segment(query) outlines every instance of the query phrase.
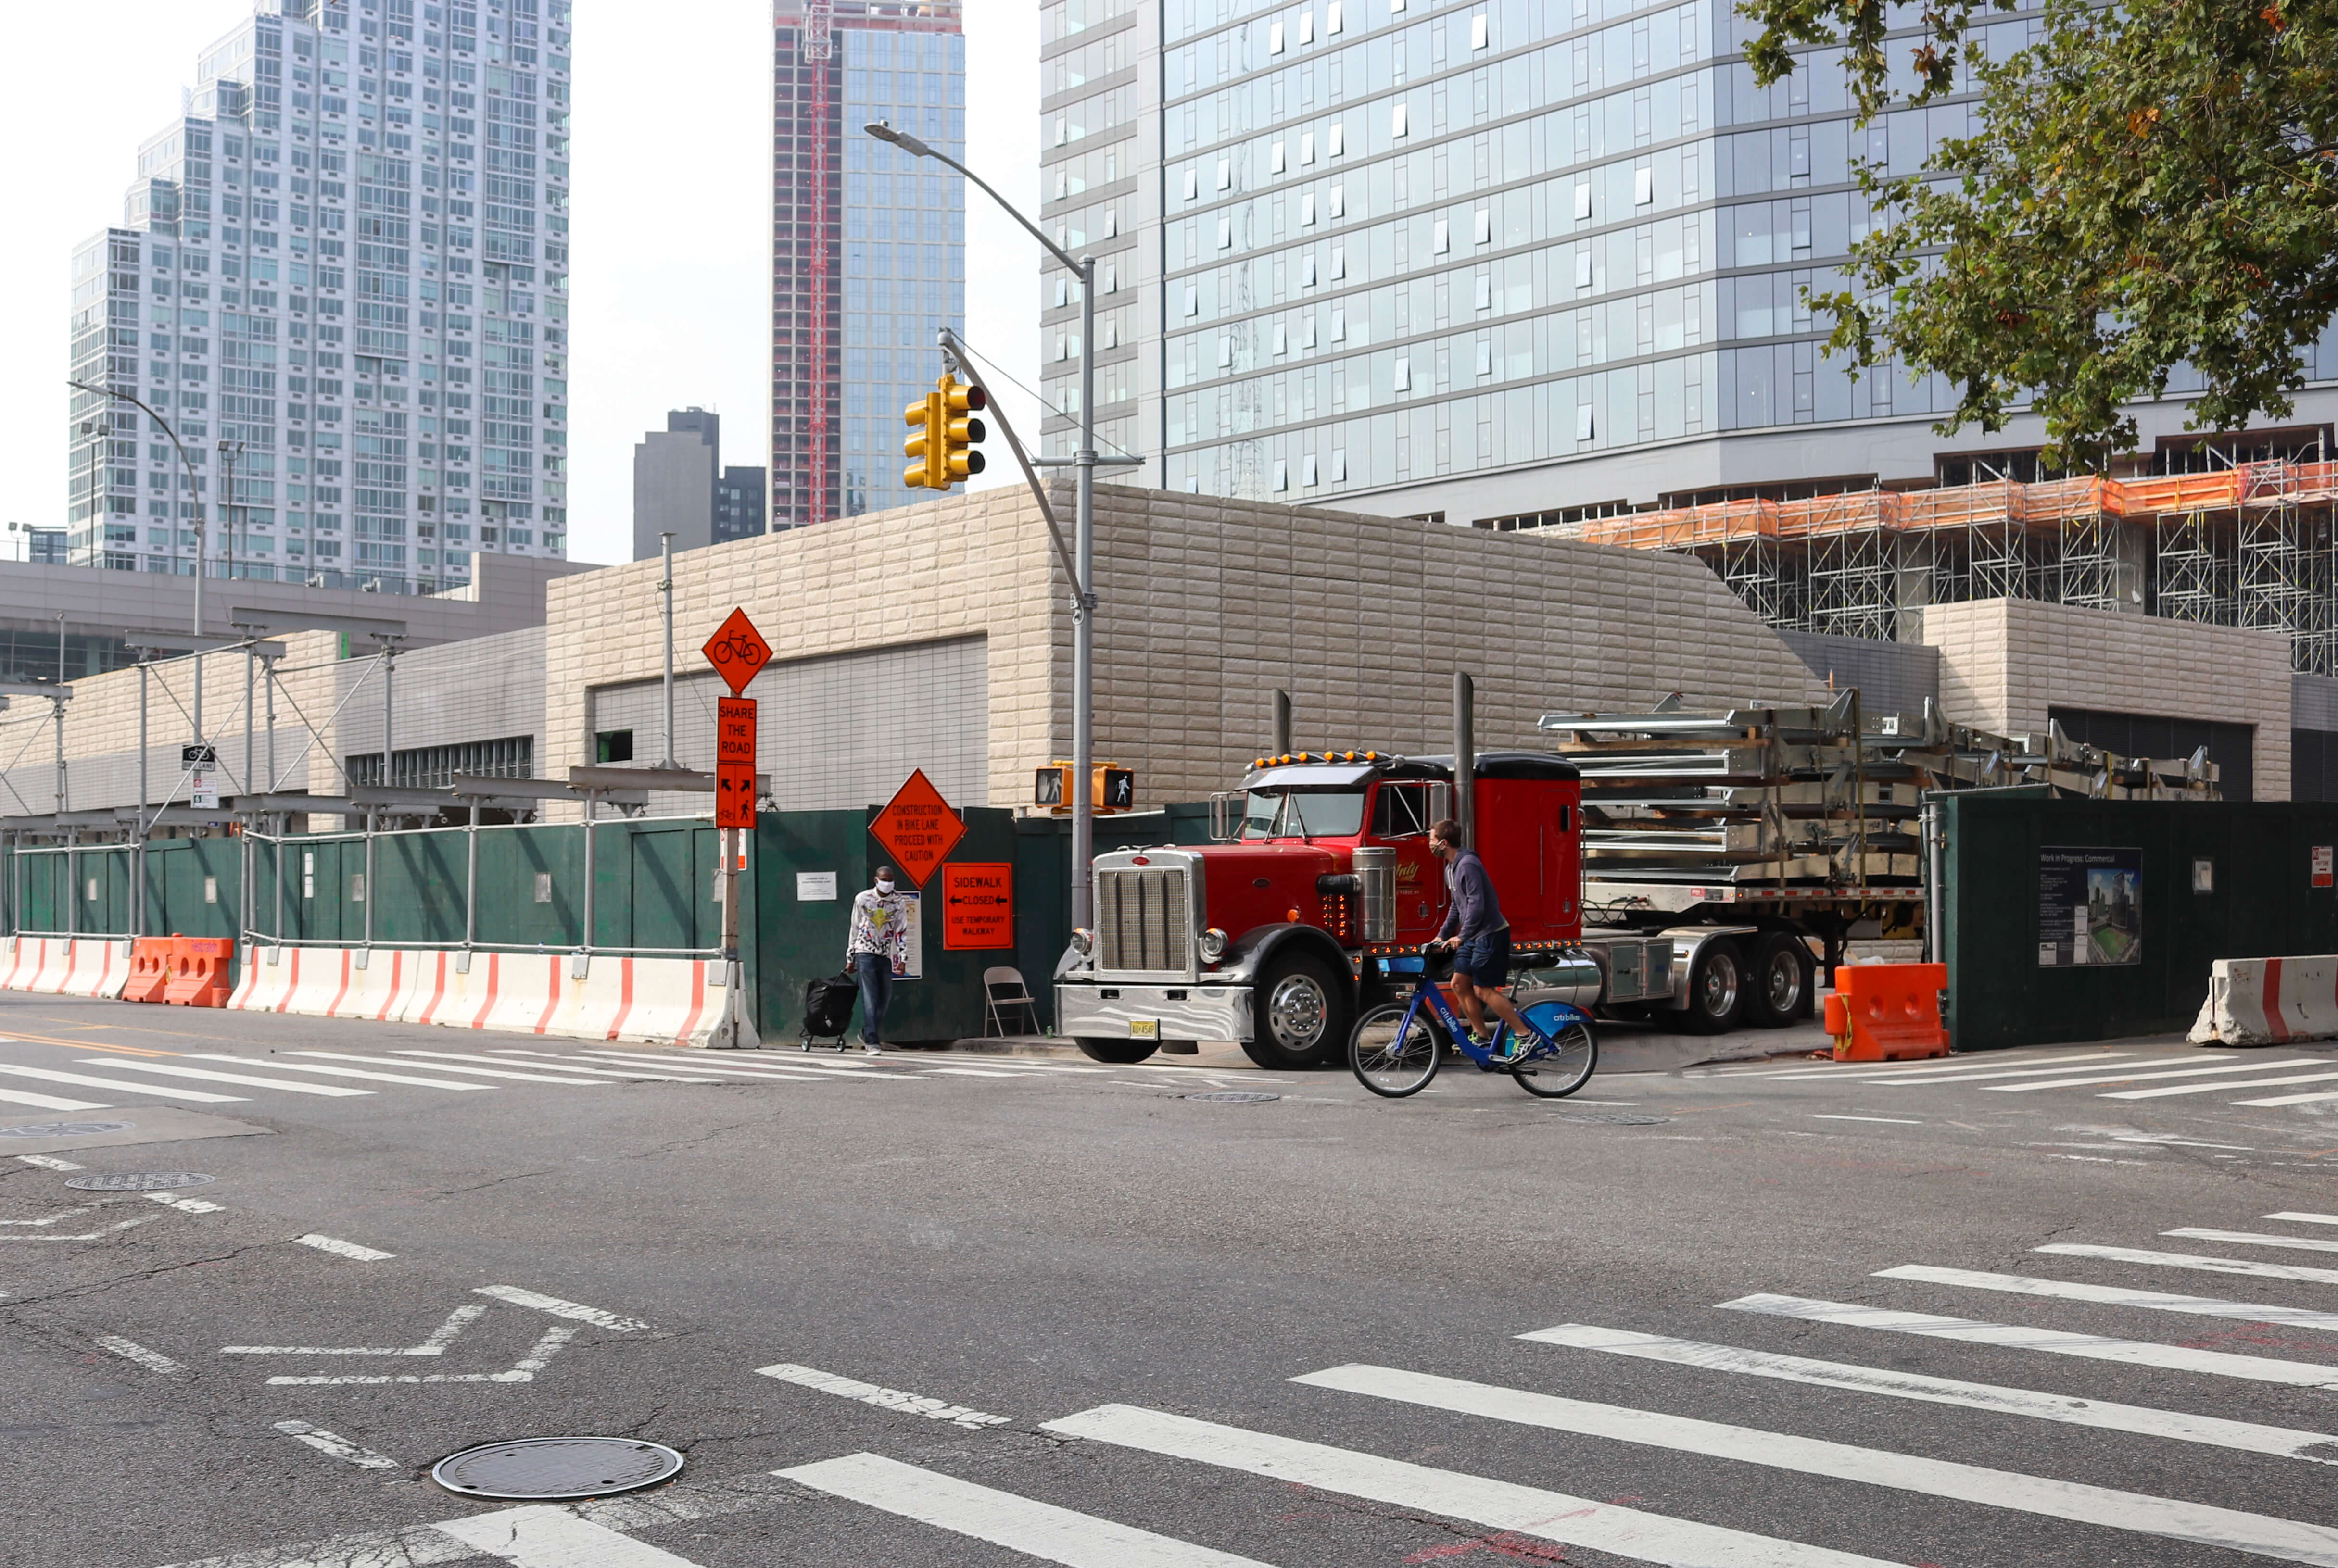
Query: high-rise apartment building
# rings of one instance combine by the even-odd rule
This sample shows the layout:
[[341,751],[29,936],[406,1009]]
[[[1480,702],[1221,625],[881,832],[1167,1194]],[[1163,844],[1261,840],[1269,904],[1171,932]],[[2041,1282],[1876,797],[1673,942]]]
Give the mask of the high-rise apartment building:
[[76,564],[188,573],[196,571],[196,522],[206,521],[211,573],[425,593],[469,582],[473,552],[559,556],[565,553],[570,62],[569,0],[256,0],[254,15],[201,54],[187,110],[142,147],[123,222],[77,249],[73,264],[73,379],[134,393],[172,426],[186,456],[132,403],[77,390],[72,403],[70,551]]
[[[1472,521],[1543,519],[1750,486],[1933,476],[1938,456],[2009,472],[2043,436],[2035,419],[1946,442],[1929,428],[1955,401],[1941,378],[1850,375],[1819,351],[1828,326],[1802,302],[1805,286],[1825,290],[1869,220],[1852,161],[1911,172],[1943,136],[1970,133],[1969,99],[1854,124],[1832,54],[1812,51],[1791,79],[1756,89],[1741,55],[1749,25],[1721,0],[1661,5],[1596,0],[1055,0],[1042,6],[1043,211],[1046,227],[1098,258],[1096,343],[1079,343],[1076,282],[1058,272],[1045,279],[1042,348],[1051,455],[1071,449],[1082,352],[1095,354],[1100,436],[1150,460],[1122,483]],[[2338,332],[2311,355],[2296,423],[2325,427],[2338,411]],[[2182,428],[2178,394],[2141,412],[2145,447]],[[2034,13],[1988,22],[2023,37]]]
[[771,434],[770,527],[776,530],[910,503],[920,495],[902,485],[902,407],[930,390],[944,364],[934,342],[940,327],[963,325],[965,181],[938,163],[911,158],[862,132],[865,123],[885,120],[962,161],[965,142],[965,54],[958,0],[775,0]]

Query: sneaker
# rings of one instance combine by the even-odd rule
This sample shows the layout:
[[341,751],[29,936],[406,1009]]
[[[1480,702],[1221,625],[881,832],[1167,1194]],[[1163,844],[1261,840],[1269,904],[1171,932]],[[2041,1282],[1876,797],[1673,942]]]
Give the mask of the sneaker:
[[866,1055],[874,1056],[884,1054],[880,1044],[874,1043],[864,1043],[862,1049]]

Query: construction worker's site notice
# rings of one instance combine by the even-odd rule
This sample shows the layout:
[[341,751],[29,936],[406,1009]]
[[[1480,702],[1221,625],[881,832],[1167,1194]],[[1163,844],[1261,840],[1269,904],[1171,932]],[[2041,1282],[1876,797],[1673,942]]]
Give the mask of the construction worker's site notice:
[[916,770],[870,824],[869,832],[890,856],[893,866],[914,886],[922,888],[966,833],[966,826],[920,769]]
[[1012,863],[951,863],[943,867],[942,891],[944,901],[944,946],[947,951],[1010,948],[1015,946]]

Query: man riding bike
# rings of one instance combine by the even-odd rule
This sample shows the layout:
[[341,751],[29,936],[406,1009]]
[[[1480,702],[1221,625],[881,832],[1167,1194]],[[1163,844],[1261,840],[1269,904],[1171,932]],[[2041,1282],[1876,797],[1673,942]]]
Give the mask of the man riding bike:
[[1525,1055],[1539,1036],[1505,994],[1510,955],[1509,925],[1503,916],[1488,873],[1477,853],[1462,847],[1460,824],[1449,818],[1438,821],[1430,830],[1430,848],[1443,862],[1451,908],[1431,948],[1456,954],[1452,989],[1478,1046],[1489,1049],[1492,1043],[1485,1019],[1488,1008],[1511,1028],[1506,1059]]

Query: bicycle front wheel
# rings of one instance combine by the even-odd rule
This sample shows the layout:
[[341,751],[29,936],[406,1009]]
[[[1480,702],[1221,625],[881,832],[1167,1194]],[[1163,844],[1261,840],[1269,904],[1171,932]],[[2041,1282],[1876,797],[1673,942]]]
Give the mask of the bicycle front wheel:
[[1539,1098],[1560,1098],[1573,1093],[1589,1081],[1596,1068],[1598,1044],[1589,1024],[1577,1020],[1554,1028],[1542,1019],[1531,1019],[1554,1043],[1554,1050],[1538,1054],[1511,1068],[1513,1077],[1523,1090]]
[[1349,1040],[1349,1061],[1357,1079],[1370,1091],[1383,1097],[1400,1098],[1418,1093],[1434,1078],[1442,1054],[1442,1040],[1424,1011],[1410,1009],[1406,1004],[1390,1003],[1368,1011],[1356,1024]]

